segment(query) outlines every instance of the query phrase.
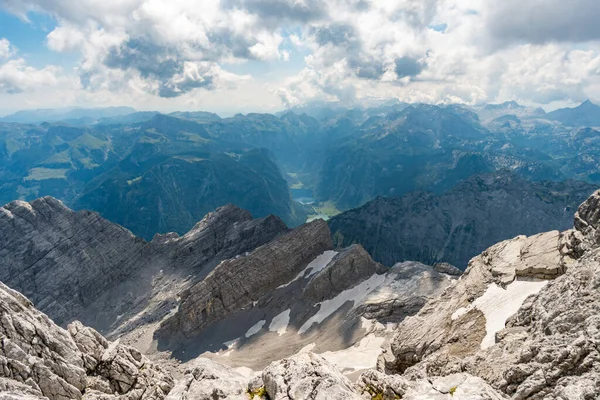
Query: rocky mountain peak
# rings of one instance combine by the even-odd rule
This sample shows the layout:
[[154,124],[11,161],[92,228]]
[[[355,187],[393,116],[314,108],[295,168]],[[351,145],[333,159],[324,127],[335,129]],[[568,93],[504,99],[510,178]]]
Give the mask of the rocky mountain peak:
[[264,294],[289,281],[305,267],[308,261],[313,259],[327,250],[333,249],[331,234],[325,220],[316,220],[279,237],[244,256],[223,261],[204,279],[181,293],[181,301],[177,313],[163,323],[156,333],[157,337],[172,341],[182,335],[187,338],[197,335],[210,324],[215,322],[257,300]]

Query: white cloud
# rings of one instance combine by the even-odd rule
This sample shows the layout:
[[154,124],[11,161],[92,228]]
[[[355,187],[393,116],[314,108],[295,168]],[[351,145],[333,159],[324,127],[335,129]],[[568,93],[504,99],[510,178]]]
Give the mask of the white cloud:
[[4,59],[9,58],[13,55],[13,50],[11,44],[8,40],[4,38],[0,38],[0,59]]
[[49,86],[54,86],[58,85],[59,81],[57,77],[57,69],[53,67],[48,67],[41,69],[37,69],[27,65],[23,59],[14,59],[8,61],[0,66],[0,92],[11,94],[12,93],[18,93],[28,91],[34,91],[40,87]]
[[[59,24],[47,37],[47,45],[52,51],[81,53],[81,62],[76,70],[84,91],[116,94],[121,99],[136,99],[151,104],[164,104],[153,96],[162,96],[178,104],[192,104],[197,97],[220,99],[222,93],[234,94],[238,107],[251,106],[253,101],[272,106],[274,99],[280,98],[280,105],[291,105],[313,100],[338,100],[352,103],[363,97],[398,97],[405,101],[478,103],[515,99],[527,103],[545,104],[560,101],[578,101],[587,97],[600,100],[600,29],[595,22],[600,18],[600,3],[596,0],[575,0],[571,3],[557,0],[505,1],[475,0],[104,0],[4,0],[0,6],[23,17],[31,10],[51,14]],[[268,64],[270,68],[285,68],[298,52],[305,54],[304,67],[281,81],[269,81],[269,76],[251,84],[252,77],[242,72],[235,74],[224,69],[225,64],[243,65],[247,62]],[[14,57],[10,45],[0,40],[0,58]],[[240,88],[261,88],[260,95],[233,90],[236,84]],[[18,68],[12,62],[11,71],[22,71],[27,68],[22,61]],[[35,74],[57,72],[49,68],[36,70]]]

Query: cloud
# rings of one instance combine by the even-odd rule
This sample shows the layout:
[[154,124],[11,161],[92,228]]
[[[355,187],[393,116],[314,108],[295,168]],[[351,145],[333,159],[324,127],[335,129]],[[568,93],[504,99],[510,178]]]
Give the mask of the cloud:
[[423,69],[424,69],[424,65],[417,59],[406,56],[396,58],[395,63],[395,71],[399,79],[407,77],[414,77],[420,74]]
[[11,45],[10,41],[4,38],[0,38],[0,59],[6,59],[12,57],[14,51]]
[[221,2],[222,8],[226,11],[236,8],[245,10],[272,24],[278,24],[283,20],[306,23],[327,17],[326,8],[326,2],[319,0],[226,0]]
[[[600,75],[598,61],[600,50],[600,3],[596,0],[575,0],[568,2],[554,0],[506,1],[455,0],[33,0],[0,0],[0,7],[25,18],[30,11],[48,13],[57,21],[57,27],[47,35],[47,48],[59,52],[78,52],[82,57],[75,69],[82,89],[90,93],[113,93],[124,99],[149,98],[148,102],[170,101],[174,104],[185,104],[195,97],[221,98],[221,93],[235,94],[239,100],[232,103],[257,101],[255,91],[259,87],[265,103],[272,107],[275,99],[285,106],[316,100],[339,101],[351,104],[368,97],[397,97],[405,101],[478,103],[492,101],[514,100],[540,104],[577,100],[585,96],[600,99]],[[0,41],[0,58],[13,59],[12,47]],[[235,86],[252,89],[253,93],[235,92]],[[22,63],[18,67],[12,64],[11,71],[29,68]],[[22,83],[10,89],[30,87]],[[244,73],[246,67],[257,76]]]
[[46,67],[42,69],[37,69],[27,65],[23,59],[14,59],[8,61],[0,66],[0,93],[13,94],[28,91],[35,91],[41,87],[58,85],[59,81],[57,74],[58,70],[53,67]]
[[521,43],[542,44],[555,41],[560,42],[584,42],[594,40],[600,40],[600,25],[598,21],[600,17],[600,2],[596,0],[530,0],[526,1],[516,0],[504,0],[500,1],[489,2],[489,7],[486,11],[486,25],[491,38],[505,45],[509,43]]

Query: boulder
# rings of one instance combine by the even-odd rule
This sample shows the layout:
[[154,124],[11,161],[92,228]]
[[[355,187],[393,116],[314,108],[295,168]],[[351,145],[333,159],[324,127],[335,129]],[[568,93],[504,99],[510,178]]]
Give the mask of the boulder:
[[304,353],[272,363],[263,371],[262,376],[269,399],[274,400],[355,400],[362,399],[349,380],[343,375],[331,364],[321,357],[313,353]]
[[11,398],[47,398],[51,400],[95,399],[162,400],[173,386],[173,379],[159,367],[151,362],[134,349],[109,342],[96,331],[77,322],[70,324],[68,332],[58,326],[44,314],[38,311],[26,297],[0,283],[0,380],[0,391],[10,393]]

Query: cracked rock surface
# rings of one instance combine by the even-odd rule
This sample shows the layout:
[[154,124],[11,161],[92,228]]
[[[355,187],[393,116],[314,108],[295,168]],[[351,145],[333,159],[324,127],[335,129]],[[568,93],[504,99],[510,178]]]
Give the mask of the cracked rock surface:
[[162,323],[155,336],[169,341],[182,335],[188,338],[198,334],[212,323],[216,322],[250,304],[283,284],[287,283],[303,270],[310,261],[327,250],[331,250],[333,245],[329,229],[325,221],[317,220],[291,231],[258,248],[247,256],[223,261],[203,280],[182,293],[179,308],[174,315]]
[[279,218],[272,216],[254,220],[249,212],[232,205],[226,205],[207,215],[184,236],[175,234],[157,235],[151,242],[147,242],[120,226],[104,219],[94,212],[71,210],[58,200],[51,197],[44,197],[31,202],[15,201],[0,208],[0,256],[3,266],[0,270],[0,281],[25,295],[42,311],[63,327],[73,320],[78,320],[105,333],[113,333],[117,336],[142,324],[160,320],[176,306],[176,294],[206,276],[219,261],[251,251],[287,231],[287,227]]
[[362,399],[356,391],[350,381],[323,358],[313,353],[304,353],[272,363],[262,372],[262,379],[270,399],[275,400],[324,400],[328,399],[345,400]]
[[[580,206],[575,216],[574,229],[562,233],[550,232],[528,238],[520,237],[497,244],[472,260],[466,274],[438,298],[429,302],[415,317],[407,318],[399,327],[388,351],[382,354],[380,368],[404,375],[386,375],[371,371],[363,375],[362,382],[408,398],[407,387],[424,380],[434,386],[438,380],[465,374],[481,379],[504,397],[516,400],[578,400],[597,399],[600,391],[600,243],[598,231],[600,226],[600,192],[596,192]],[[486,320],[503,311],[503,303],[493,303],[494,296],[500,296],[517,282],[533,283],[552,278],[526,298],[498,329],[492,346],[480,346],[486,330]],[[491,313],[480,299],[487,296],[489,304],[496,304]]]
[[96,331],[77,322],[70,324],[68,331],[59,327],[44,314],[38,311],[26,297],[0,283],[0,384],[1,398],[12,399],[45,398],[52,400],[94,399],[163,400],[174,384],[172,378],[136,350],[105,339]]

